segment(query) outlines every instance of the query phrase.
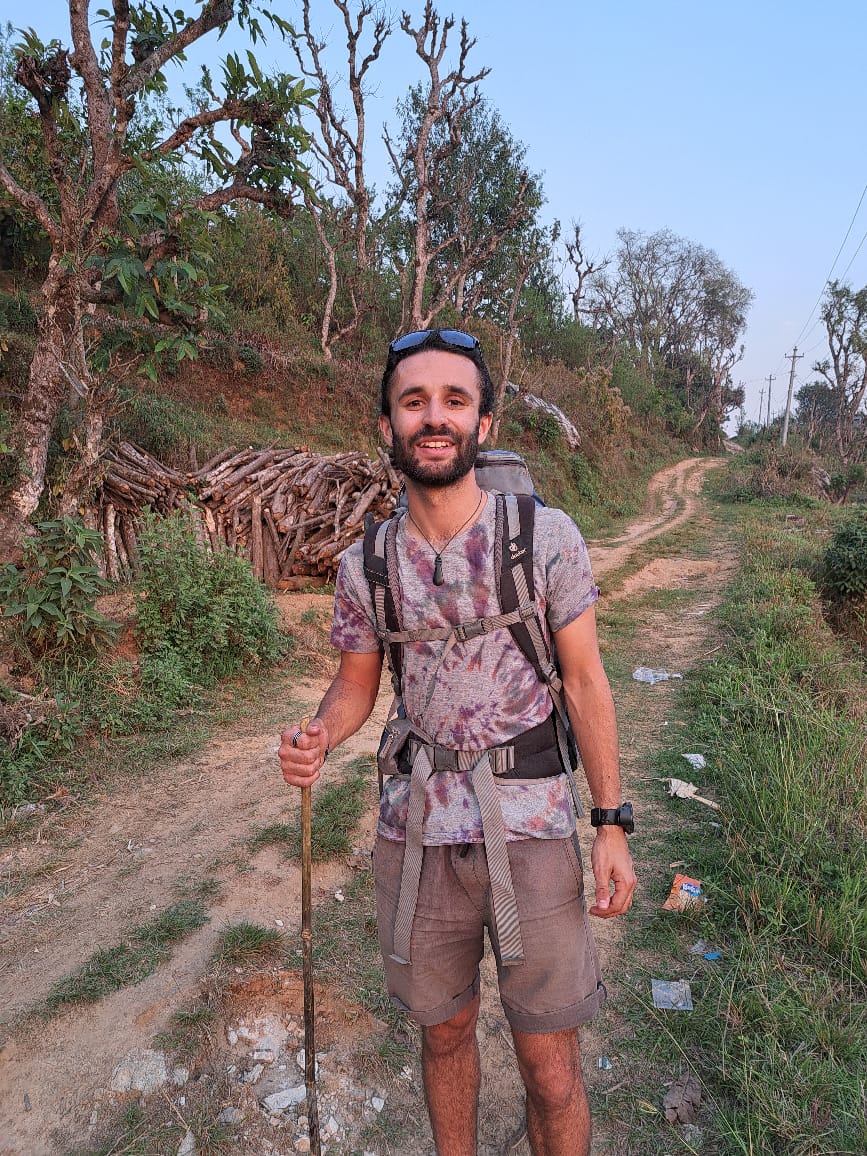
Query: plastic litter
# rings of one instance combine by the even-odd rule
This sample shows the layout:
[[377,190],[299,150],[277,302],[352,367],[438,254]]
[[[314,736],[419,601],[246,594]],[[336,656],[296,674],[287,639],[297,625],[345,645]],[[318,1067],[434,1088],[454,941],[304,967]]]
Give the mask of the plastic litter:
[[706,902],[701,892],[701,881],[677,873],[674,878],[669,895],[662,907],[667,910],[683,911],[693,906]]
[[693,1005],[690,985],[688,981],[682,980],[670,980],[651,979],[653,1006],[660,1009],[693,1011]]
[[683,679],[682,673],[670,672],[665,670],[649,668],[641,666],[633,670],[632,677],[637,681],[647,683],[653,685],[660,682],[672,679]]
[[681,756],[689,762],[694,769],[702,769],[706,767],[706,759],[702,754],[696,753],[686,753]]
[[687,799],[691,798],[715,809],[719,809],[719,804],[712,800],[698,794],[698,787],[694,784],[687,781],[672,777],[659,780],[668,783],[668,792],[670,796]]
[[598,1070],[611,1070],[613,1067],[611,1060],[607,1057],[599,1057],[597,1061]]
[[722,952],[717,950],[718,951],[709,951],[704,953],[703,958],[707,961],[717,961],[722,958]]
[[692,955],[703,955],[707,950],[707,945],[703,939],[699,939],[689,950]]

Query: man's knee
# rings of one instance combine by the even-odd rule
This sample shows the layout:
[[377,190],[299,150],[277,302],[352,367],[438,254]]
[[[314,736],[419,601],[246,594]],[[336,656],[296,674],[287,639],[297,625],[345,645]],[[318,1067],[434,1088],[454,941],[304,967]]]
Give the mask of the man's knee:
[[564,1032],[551,1035],[534,1036],[517,1033],[515,1038],[519,1067],[528,1095],[538,1109],[546,1114],[564,1109],[575,1102],[575,1098],[582,1096],[583,1088],[576,1032]]
[[476,1024],[479,1012],[479,1000],[477,996],[457,1014],[445,1022],[435,1025],[423,1027],[422,1031],[423,1047],[430,1056],[448,1055],[475,1038]]

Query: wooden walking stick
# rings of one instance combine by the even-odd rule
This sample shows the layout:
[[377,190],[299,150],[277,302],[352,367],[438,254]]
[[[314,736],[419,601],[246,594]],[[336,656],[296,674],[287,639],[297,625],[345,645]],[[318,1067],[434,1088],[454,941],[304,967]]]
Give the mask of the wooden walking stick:
[[[314,1020],[314,988],[312,942],[312,911],[311,888],[312,860],[311,811],[311,787],[302,787],[301,808],[302,820],[302,956],[304,1007],[305,1049],[305,1076],[308,1129],[311,1153],[315,1156],[321,1156],[321,1152],[315,1068],[316,1062]],[[310,719],[306,716],[301,722],[301,730],[305,732]]]

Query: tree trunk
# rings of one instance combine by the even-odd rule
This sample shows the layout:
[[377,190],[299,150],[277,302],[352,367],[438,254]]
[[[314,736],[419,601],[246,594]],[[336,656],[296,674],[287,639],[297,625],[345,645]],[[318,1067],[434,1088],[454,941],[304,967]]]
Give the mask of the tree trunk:
[[50,438],[68,386],[61,367],[68,365],[75,376],[86,382],[81,322],[81,303],[80,288],[75,278],[61,264],[61,254],[52,254],[48,275],[42,287],[43,309],[26,391],[15,418],[12,442],[20,463],[20,478],[0,511],[0,562],[19,560],[28,521],[37,508],[43,491]]

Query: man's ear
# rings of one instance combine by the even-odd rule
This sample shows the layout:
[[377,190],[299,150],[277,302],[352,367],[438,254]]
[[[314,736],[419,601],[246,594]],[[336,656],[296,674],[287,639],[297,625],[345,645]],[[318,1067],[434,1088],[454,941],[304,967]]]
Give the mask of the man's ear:
[[490,431],[493,421],[493,414],[489,413],[481,416],[479,423],[479,431],[478,440],[480,444],[484,442]]
[[378,420],[380,434],[386,444],[390,447],[393,443],[393,435],[391,423],[388,416],[381,414]]

